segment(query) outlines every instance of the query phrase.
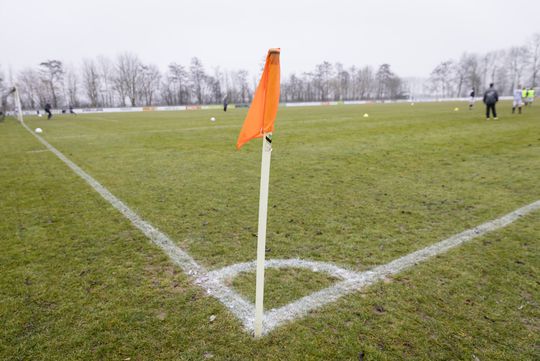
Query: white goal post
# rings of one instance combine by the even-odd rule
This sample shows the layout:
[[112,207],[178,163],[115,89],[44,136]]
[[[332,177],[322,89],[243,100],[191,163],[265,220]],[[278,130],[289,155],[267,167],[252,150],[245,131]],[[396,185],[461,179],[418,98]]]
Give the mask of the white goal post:
[[[2,113],[1,121],[6,115],[13,115],[17,117],[18,121],[22,123],[24,122],[22,109],[19,92],[17,86],[12,87],[8,88],[10,90],[6,93],[0,92],[1,100],[0,109]],[[8,100],[10,96],[13,96],[13,111],[11,112],[8,111]]]

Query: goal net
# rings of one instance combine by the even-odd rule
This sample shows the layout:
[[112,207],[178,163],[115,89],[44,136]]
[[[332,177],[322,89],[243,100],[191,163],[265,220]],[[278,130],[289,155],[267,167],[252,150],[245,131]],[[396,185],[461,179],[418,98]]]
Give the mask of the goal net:
[[23,122],[23,116],[19,92],[16,86],[0,89],[0,121],[4,120],[6,116],[11,115],[17,118],[21,122]]

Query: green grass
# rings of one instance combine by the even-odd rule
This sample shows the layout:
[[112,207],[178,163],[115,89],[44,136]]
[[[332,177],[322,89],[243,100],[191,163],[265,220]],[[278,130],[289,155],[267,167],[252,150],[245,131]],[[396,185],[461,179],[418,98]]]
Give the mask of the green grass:
[[[296,268],[288,269],[269,269],[265,270],[265,299],[264,306],[265,310],[281,307],[300,298],[327,287],[340,280],[321,272],[313,272],[309,270]],[[236,290],[255,305],[255,284],[256,276],[255,272],[245,272],[238,275],[231,283]]]
[[[146,360],[199,360],[209,358],[220,360],[357,360],[362,352],[365,360],[408,359],[437,360],[533,360],[540,358],[540,257],[540,219],[538,211],[509,226],[420,265],[391,279],[339,300],[256,341],[244,333],[238,321],[220,303],[195,286],[113,208],[12,119],[0,124],[0,325],[0,359],[15,360],[117,359]],[[480,110],[452,112],[457,103],[349,106],[281,109],[276,120],[271,175],[267,258],[299,258],[329,262],[355,270],[369,269],[540,199],[540,108],[527,108],[522,116],[511,116],[508,102],[499,105],[500,121],[486,122]],[[159,227],[209,270],[255,259],[260,157],[260,140],[253,141],[237,152],[234,146],[246,109],[236,109],[224,114],[209,111],[57,116],[51,121],[29,116],[27,124],[44,129],[43,137],[155,226]],[[282,304],[328,284],[328,279],[318,279],[317,274],[268,271],[267,306]],[[234,280],[234,286],[252,298],[253,278],[246,274]]]

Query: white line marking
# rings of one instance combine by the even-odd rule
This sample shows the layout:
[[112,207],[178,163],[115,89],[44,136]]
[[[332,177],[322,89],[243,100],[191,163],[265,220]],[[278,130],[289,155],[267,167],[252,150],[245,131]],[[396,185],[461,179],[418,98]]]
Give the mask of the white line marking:
[[[314,261],[309,261],[298,259],[274,259],[265,261],[265,268],[275,268],[279,269],[284,268],[300,268],[307,269],[313,272],[323,272],[341,280],[345,280],[357,276],[356,272],[341,268],[329,263]],[[215,278],[224,282],[234,279],[239,273],[246,272],[250,272],[256,270],[256,261],[251,261],[253,262],[240,263],[225,267],[208,273],[208,276]]]
[[[525,215],[540,209],[540,199],[501,217],[455,235],[437,243],[406,255],[388,263],[364,272],[355,272],[341,268],[329,263],[308,261],[299,259],[281,260],[269,260],[265,262],[265,268],[279,268],[292,267],[309,269],[315,272],[324,272],[342,280],[334,285],[319,291],[279,308],[268,311],[264,314],[263,334],[269,334],[273,329],[305,315],[310,311],[336,301],[345,295],[355,292],[380,280],[387,276],[396,274],[417,264],[490,232],[503,228]],[[23,122],[23,126],[53,153],[101,195],[106,200],[118,210],[137,228],[166,253],[173,262],[179,266],[200,286],[226,306],[242,323],[246,331],[252,333],[255,308],[253,304],[245,299],[231,288],[223,283],[242,272],[252,271],[255,267],[255,261],[233,265],[209,272],[195,261],[191,256],[181,249],[166,235],[140,217],[99,183],[41,137],[35,133]]]

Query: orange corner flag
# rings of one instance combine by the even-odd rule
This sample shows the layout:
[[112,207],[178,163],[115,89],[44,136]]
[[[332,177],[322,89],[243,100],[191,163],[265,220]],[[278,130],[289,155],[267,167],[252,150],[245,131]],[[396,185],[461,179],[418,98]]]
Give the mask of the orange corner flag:
[[236,147],[239,149],[247,142],[252,139],[263,137],[264,134],[273,132],[274,123],[279,103],[280,91],[280,48],[269,49],[264,70],[257,88],[252,102],[239,136]]

